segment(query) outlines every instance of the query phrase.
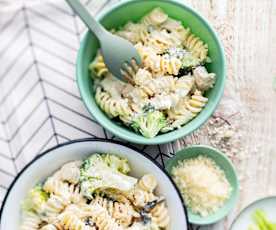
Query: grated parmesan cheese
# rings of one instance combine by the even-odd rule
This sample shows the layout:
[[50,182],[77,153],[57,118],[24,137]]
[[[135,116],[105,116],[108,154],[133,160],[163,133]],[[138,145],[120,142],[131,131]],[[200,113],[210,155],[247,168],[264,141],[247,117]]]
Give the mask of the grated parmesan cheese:
[[172,169],[173,178],[181,192],[186,204],[191,211],[202,216],[207,216],[217,211],[225,202],[229,197],[232,189],[231,186],[226,178],[225,174],[216,164],[213,160],[205,156],[198,156],[198,157],[181,161],[177,166]]

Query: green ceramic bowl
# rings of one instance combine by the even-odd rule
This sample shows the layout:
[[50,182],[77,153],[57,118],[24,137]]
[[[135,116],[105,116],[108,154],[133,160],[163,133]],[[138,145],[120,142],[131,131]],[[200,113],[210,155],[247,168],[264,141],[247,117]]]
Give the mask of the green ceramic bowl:
[[193,32],[208,44],[209,48],[209,55],[213,62],[207,66],[209,71],[216,73],[217,79],[215,86],[207,94],[209,102],[200,114],[182,128],[165,134],[161,134],[151,139],[146,138],[141,135],[122,125],[113,121],[104,114],[97,105],[94,98],[93,86],[93,82],[88,69],[89,64],[95,57],[99,44],[95,36],[88,32],[83,39],[78,53],[77,66],[77,81],[82,98],[88,110],[102,126],[117,136],[128,141],[141,144],[159,144],[169,142],[185,136],[198,128],[212,115],[222,96],[225,82],[225,58],[223,49],[218,37],[206,20],[193,10],[182,3],[176,1],[160,0],[148,0],[144,1],[138,0],[133,0],[129,1],[122,1],[100,14],[97,19],[108,29],[114,28],[118,28],[130,21],[137,21],[154,8],[159,6],[172,18],[182,21],[185,27],[190,27]]
[[194,145],[181,150],[175,154],[175,156],[166,162],[166,169],[170,175],[171,174],[172,168],[177,165],[179,161],[186,159],[194,158],[200,155],[204,155],[213,159],[216,163],[225,173],[227,179],[232,186],[232,190],[230,198],[226,202],[223,207],[222,207],[215,213],[206,217],[202,217],[193,213],[188,209],[188,216],[189,222],[194,224],[201,225],[206,225],[215,223],[224,218],[233,208],[236,204],[239,196],[239,184],[237,176],[233,165],[229,159],[222,153],[216,149],[208,146],[202,145]]

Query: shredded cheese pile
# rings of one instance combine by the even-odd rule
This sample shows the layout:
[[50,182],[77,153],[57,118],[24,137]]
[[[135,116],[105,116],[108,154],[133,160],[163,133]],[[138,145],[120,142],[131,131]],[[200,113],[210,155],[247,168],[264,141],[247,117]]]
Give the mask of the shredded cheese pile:
[[231,186],[226,178],[225,174],[216,164],[213,160],[205,156],[198,156],[198,157],[189,159],[179,162],[177,166],[172,169],[173,178],[181,192],[184,199],[188,207],[193,213],[198,214],[202,216],[207,216],[217,211],[225,202],[229,198],[232,189]]

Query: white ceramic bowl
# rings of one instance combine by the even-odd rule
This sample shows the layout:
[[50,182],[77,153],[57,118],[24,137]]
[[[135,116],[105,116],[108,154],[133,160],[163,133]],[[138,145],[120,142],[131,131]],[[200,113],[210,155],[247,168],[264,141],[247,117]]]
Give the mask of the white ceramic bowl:
[[270,197],[266,197],[261,199],[254,202],[248,206],[240,213],[232,224],[230,230],[234,230],[247,229],[254,222],[252,219],[252,214],[258,209],[260,209],[266,212],[268,219],[272,221],[273,222],[275,222],[276,218],[276,196],[272,196]]
[[128,159],[132,169],[130,174],[139,177],[140,177],[146,173],[152,173],[157,179],[159,183],[158,190],[157,192],[165,196],[169,211],[171,220],[171,224],[168,230],[186,230],[188,225],[186,211],[183,201],[175,185],[163,169],[151,159],[145,156],[138,151],[125,145],[121,144],[117,142],[98,139],[83,139],[66,143],[51,149],[43,153],[26,166],[16,178],[9,189],[7,194],[3,202],[0,219],[0,225],[2,230],[18,230],[21,218],[20,204],[26,195],[29,189],[33,187],[38,182],[42,181],[65,163],[74,160],[83,159],[87,157],[92,153],[113,153]]

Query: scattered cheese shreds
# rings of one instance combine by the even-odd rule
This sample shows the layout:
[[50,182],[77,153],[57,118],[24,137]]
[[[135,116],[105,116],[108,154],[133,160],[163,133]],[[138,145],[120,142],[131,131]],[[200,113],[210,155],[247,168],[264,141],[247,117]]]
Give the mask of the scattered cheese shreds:
[[216,164],[213,160],[205,156],[198,156],[198,157],[185,160],[179,162],[177,166],[172,169],[173,178],[181,192],[186,204],[191,211],[202,216],[207,216],[217,211],[225,202],[229,198],[232,189],[231,186],[226,178],[225,174]]

